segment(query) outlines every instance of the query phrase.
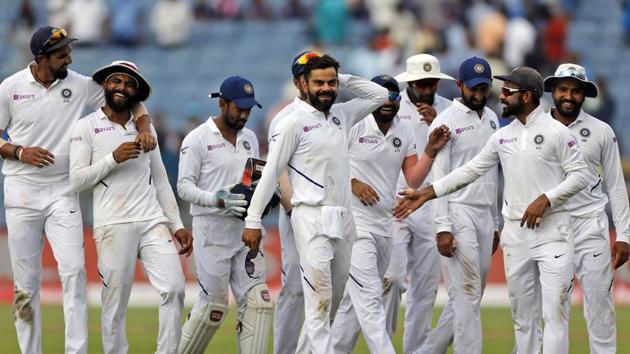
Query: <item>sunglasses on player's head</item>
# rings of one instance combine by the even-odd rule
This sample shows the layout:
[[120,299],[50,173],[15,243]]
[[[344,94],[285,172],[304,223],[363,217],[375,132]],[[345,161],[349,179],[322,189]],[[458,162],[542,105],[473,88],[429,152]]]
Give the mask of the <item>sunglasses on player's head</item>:
[[311,52],[307,52],[301,56],[296,60],[295,64],[304,65],[312,58],[318,58],[321,56],[317,53]]
[[513,88],[512,88],[504,86],[500,88],[502,93],[505,97],[508,97],[518,92],[522,92],[531,91],[527,89]]
[[38,53],[39,54],[43,53],[46,49],[51,47],[58,43],[61,40],[66,37],[67,37],[67,33],[65,29],[61,28],[57,29],[55,29],[48,38],[42,45],[39,50]]

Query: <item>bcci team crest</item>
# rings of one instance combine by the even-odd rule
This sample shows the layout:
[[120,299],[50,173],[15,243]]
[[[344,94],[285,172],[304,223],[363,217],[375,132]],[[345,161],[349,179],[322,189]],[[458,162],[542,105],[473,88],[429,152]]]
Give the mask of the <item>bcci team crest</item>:
[[340,126],[341,122],[340,122],[339,118],[338,118],[335,116],[333,116],[332,119],[332,121],[335,125]]
[[401,139],[400,139],[397,137],[395,137],[392,142],[392,143],[395,148],[399,148],[401,145],[402,144]]
[[251,146],[249,142],[247,141],[245,141],[243,142],[243,146],[246,150],[250,150],[251,148]]
[[386,81],[390,81],[392,78],[390,76],[386,75],[382,75],[381,78],[381,80]]
[[590,135],[590,130],[586,128],[584,128],[580,130],[580,135],[585,138],[589,137]]
[[249,83],[248,83],[244,85],[244,90],[246,93],[252,95],[254,91],[253,86]]
[[483,65],[481,64],[475,64],[473,68],[474,71],[479,74],[483,73],[485,69]]
[[424,71],[426,72],[430,72],[432,69],[432,65],[429,63],[425,63],[423,66]]
[[65,99],[69,99],[72,95],[72,91],[70,89],[66,88],[64,88],[61,92],[62,97]]
[[539,134],[534,137],[534,142],[538,145],[542,144],[544,142],[544,138],[543,135]]
[[496,130],[497,128],[496,123],[494,121],[490,121],[490,125],[492,129]]

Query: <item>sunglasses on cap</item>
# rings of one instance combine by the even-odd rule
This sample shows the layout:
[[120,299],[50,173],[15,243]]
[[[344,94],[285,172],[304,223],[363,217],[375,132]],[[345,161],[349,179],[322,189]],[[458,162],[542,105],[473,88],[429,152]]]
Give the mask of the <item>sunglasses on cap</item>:
[[312,52],[307,52],[298,58],[295,62],[295,64],[304,65],[312,58],[319,58],[320,56],[319,54]]
[[504,86],[502,87],[501,88],[501,93],[506,97],[508,97],[518,92],[524,92],[529,91],[531,90],[516,88],[512,88]]
[[571,69],[567,69],[569,70],[564,70],[557,73],[554,76],[561,78],[569,78],[571,77],[576,78],[580,80],[586,81],[586,77],[585,74],[581,73]]
[[399,93],[398,92],[390,91],[388,96],[389,100],[393,102],[400,101],[401,99],[401,97]]
[[53,46],[59,42],[61,40],[66,37],[67,37],[67,33],[65,29],[61,28],[54,30],[45,42],[43,43],[38,52],[38,54],[41,54],[45,49]]
[[256,276],[257,275],[254,275],[256,270],[254,262],[252,262],[252,259],[256,258],[259,254],[264,257],[264,255],[262,251],[258,250],[259,251],[250,250],[247,254],[245,260],[245,269],[247,274],[250,278],[255,279],[260,278],[260,275]]

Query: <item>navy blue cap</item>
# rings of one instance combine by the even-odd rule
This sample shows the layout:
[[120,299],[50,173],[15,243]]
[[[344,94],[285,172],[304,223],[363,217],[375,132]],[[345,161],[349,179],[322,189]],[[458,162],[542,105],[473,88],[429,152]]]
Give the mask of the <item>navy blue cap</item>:
[[484,59],[476,57],[467,58],[460,66],[459,71],[459,79],[469,88],[473,88],[480,84],[485,84],[492,85],[492,75],[489,63]]
[[400,90],[399,85],[396,79],[388,75],[377,75],[371,79],[371,81],[389,89],[390,91],[394,91],[400,93]]
[[208,96],[212,98],[221,97],[230,101],[233,101],[239,109],[249,109],[254,106],[263,107],[255,100],[254,88],[251,82],[248,80],[239,76],[231,76],[224,80],[220,87],[220,92],[212,93]]
[[[37,29],[32,35],[30,43],[30,49],[33,55],[47,54],[65,46],[76,40],[75,38],[68,37],[66,31],[62,29],[49,26],[45,26]],[[59,39],[56,40],[52,37],[55,32]]]
[[308,61],[312,57],[317,57],[321,56],[317,53],[312,51],[304,51],[299,54],[293,59],[291,68],[292,74],[294,78],[298,77],[304,73],[304,66]]

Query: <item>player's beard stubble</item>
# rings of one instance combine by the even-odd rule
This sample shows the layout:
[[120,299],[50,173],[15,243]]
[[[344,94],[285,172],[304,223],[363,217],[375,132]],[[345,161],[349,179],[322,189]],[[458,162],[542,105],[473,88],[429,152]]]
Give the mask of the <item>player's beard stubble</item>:
[[[555,99],[554,97],[553,101],[556,109],[562,116],[574,118],[578,116],[584,101],[578,102],[574,100],[568,99]],[[568,105],[571,108],[567,108]]]
[[[119,113],[127,110],[137,102],[131,97],[130,97],[124,92],[120,90],[112,89],[114,90],[105,90],[105,97],[107,105],[115,112]],[[117,93],[125,95],[126,99],[121,102],[116,100],[114,95]]]
[[330,108],[331,108],[335,101],[337,96],[335,91],[331,90],[321,90],[314,93],[308,90],[307,94],[309,103],[315,108],[319,111],[324,112],[329,112]]
[[508,118],[513,116],[517,116],[523,112],[525,108],[525,105],[522,99],[519,95],[518,100],[518,101],[514,103],[510,103],[506,100],[502,100],[501,103],[504,104],[502,115],[503,118]]

